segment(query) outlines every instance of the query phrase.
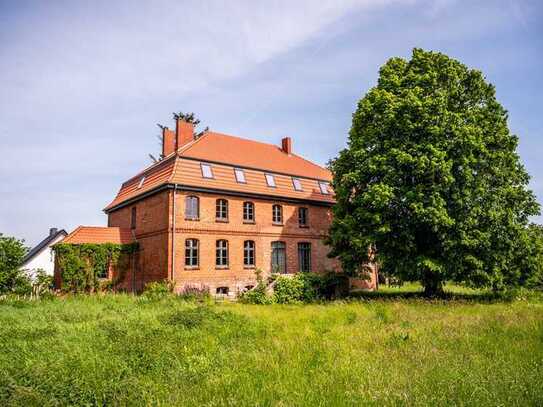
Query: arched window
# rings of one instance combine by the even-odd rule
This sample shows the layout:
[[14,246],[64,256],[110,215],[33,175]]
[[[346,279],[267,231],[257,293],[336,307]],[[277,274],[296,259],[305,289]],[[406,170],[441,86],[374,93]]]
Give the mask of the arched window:
[[192,267],[197,267],[199,264],[199,241],[196,239],[185,239],[185,266]]
[[248,240],[244,242],[244,266],[254,266],[255,264],[255,242],[251,240]]
[[271,242],[272,254],[271,263],[271,267],[272,273],[287,273],[286,262],[286,243],[281,241]]
[[282,206],[277,204],[274,204],[272,208],[272,220],[274,224],[281,224],[283,223],[283,219]]
[[244,202],[243,205],[243,221],[246,222],[254,222],[255,220],[255,216],[254,203],[252,202]]
[[216,290],[216,294],[221,295],[228,295],[229,291],[229,287],[217,287]]
[[185,219],[190,220],[198,220],[199,218],[199,198],[195,196],[187,196],[185,199]]
[[227,267],[228,265],[228,241],[226,240],[217,240],[216,243],[216,266],[221,267]]
[[216,202],[216,220],[223,221],[227,221],[228,219],[228,201],[225,199],[217,199]]

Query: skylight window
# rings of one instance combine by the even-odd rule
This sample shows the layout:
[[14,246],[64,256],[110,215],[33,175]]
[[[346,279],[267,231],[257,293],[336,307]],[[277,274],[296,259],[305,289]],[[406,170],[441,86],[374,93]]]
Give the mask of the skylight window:
[[329,184],[326,182],[319,182],[319,187],[322,194],[329,194],[329,188],[328,190]]
[[235,169],[234,169],[236,180],[239,183],[246,183],[246,181],[244,171],[245,170],[237,168]]
[[202,175],[203,178],[213,178],[213,174],[211,166],[212,165],[201,163],[201,167]]
[[142,187],[145,180],[145,176],[141,178],[137,187],[137,189],[140,189]]
[[274,176],[271,174],[265,174],[267,185],[270,187],[276,187],[275,180]]
[[300,179],[298,178],[292,178],[293,185],[295,190],[298,191],[303,191],[303,190]]

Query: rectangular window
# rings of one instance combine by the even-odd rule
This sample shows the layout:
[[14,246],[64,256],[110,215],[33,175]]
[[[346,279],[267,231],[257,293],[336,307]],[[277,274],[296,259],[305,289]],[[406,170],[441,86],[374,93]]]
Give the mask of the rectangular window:
[[254,266],[255,264],[255,242],[250,240],[244,242],[244,266]]
[[211,166],[212,165],[201,163],[201,167],[202,177],[205,178],[213,178],[213,174]]
[[224,240],[217,240],[216,243],[216,266],[221,267],[227,267],[228,265],[228,241]]
[[136,223],[137,211],[136,207],[132,207],[131,212],[131,229],[136,229]]
[[286,265],[286,246],[284,242],[277,241],[279,242],[272,242],[271,246],[272,248],[272,254],[271,265],[272,273],[280,273],[284,274],[287,272]]
[[275,224],[282,224],[283,222],[282,210],[282,206],[280,205],[273,205],[272,208],[272,222]]
[[192,267],[197,267],[198,265],[198,240],[196,239],[187,239],[185,242],[185,266]]
[[311,243],[303,243],[298,243],[298,255],[299,267],[299,271],[304,272],[311,272]]
[[276,187],[274,176],[270,174],[265,174],[266,181],[268,186],[271,187]]
[[241,169],[235,168],[237,169],[234,169],[236,180],[239,183],[246,183],[246,181],[244,171],[245,170]]
[[303,191],[303,190],[300,179],[296,178],[292,178],[293,185],[295,190],[298,191]]
[[137,189],[140,189],[142,187],[145,180],[145,177],[142,177],[140,180],[139,185],[138,183]]
[[326,182],[319,182],[319,187],[322,194],[328,194],[329,192],[328,188],[329,184]]
[[308,225],[308,209],[304,207],[302,207],[298,209],[298,216],[299,226],[302,227],[307,227]]

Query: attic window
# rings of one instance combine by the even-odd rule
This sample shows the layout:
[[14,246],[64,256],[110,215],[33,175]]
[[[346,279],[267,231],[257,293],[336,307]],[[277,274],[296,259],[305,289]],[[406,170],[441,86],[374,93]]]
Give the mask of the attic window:
[[270,187],[276,187],[275,180],[274,176],[271,174],[265,174],[267,185]]
[[145,176],[141,178],[137,187],[137,189],[140,189],[142,187],[145,180]]
[[292,178],[293,185],[295,190],[298,191],[303,191],[303,189],[299,178]]
[[236,168],[234,169],[236,180],[239,183],[246,183],[246,181],[244,171],[243,169]]
[[201,163],[201,167],[202,175],[203,178],[213,178],[213,174],[211,166],[212,165]]
[[321,193],[326,195],[330,193],[329,192],[328,188],[329,184],[326,182],[319,182],[319,186]]

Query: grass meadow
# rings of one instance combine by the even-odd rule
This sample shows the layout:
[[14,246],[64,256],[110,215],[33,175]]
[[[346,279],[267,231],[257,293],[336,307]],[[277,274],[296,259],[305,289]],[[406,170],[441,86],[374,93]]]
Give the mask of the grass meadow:
[[400,289],[384,289],[378,294],[361,294],[352,300],[306,305],[247,305],[235,303],[192,303],[173,298],[154,300],[126,295],[83,296],[37,301],[0,300],[0,405],[43,406],[74,405],[170,405],[293,406],[423,405],[543,405],[543,301],[533,296],[509,300],[497,299],[482,292],[454,289],[447,300],[424,300],[417,295],[418,287],[410,286]]

